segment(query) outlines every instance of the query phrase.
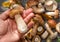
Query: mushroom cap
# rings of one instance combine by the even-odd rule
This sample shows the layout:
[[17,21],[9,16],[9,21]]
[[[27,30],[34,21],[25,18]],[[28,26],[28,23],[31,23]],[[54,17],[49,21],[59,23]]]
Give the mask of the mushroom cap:
[[57,9],[57,2],[54,0],[48,0],[50,1],[44,3],[46,4],[44,5],[47,11],[53,11]]
[[39,26],[37,29],[37,34],[39,35],[44,32],[44,30],[42,26]]
[[14,18],[15,15],[19,13],[22,13],[24,9],[21,5],[15,4],[14,5],[10,7],[12,9],[9,16],[12,18]]
[[34,37],[33,36],[32,42],[41,42],[41,38],[37,35]]
[[57,24],[55,20],[51,19],[50,20],[49,18],[48,23],[51,28],[56,28],[56,24]]

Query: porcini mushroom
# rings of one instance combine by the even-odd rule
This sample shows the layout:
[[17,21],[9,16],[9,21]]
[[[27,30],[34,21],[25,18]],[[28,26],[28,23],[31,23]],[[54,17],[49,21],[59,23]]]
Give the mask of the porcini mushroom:
[[55,20],[51,19],[50,20],[49,18],[48,23],[51,28],[56,28],[56,26],[57,22]]
[[57,37],[58,33],[56,32],[54,33],[50,28],[48,24],[49,23],[45,23],[46,30],[50,33],[50,39],[55,39]]
[[23,12],[24,9],[22,8],[23,7],[16,4],[16,6],[15,7],[11,7],[13,8],[10,13],[10,17],[13,18],[11,17],[15,17],[15,22],[16,20],[18,30],[20,33],[24,33],[27,32],[28,29],[26,24],[20,14],[22,12]]
[[45,5],[44,5],[47,11],[53,11],[57,9],[57,2],[54,0],[47,0],[46,2],[45,0]]

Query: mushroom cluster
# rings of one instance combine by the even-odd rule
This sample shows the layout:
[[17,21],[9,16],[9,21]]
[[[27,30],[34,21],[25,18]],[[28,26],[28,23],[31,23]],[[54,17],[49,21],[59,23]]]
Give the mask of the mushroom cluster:
[[[13,10],[9,13],[11,13],[10,16],[10,18],[15,18],[19,32],[22,33],[28,32],[23,36],[23,39],[21,39],[25,42],[41,42],[43,38],[44,39],[47,39],[46,42],[52,42],[52,39],[55,39],[58,35],[59,32],[60,34],[60,22],[57,22],[56,19],[60,19],[59,16],[59,10],[57,9],[58,7],[58,5],[56,1],[54,0],[28,0],[27,3],[26,3],[24,8],[21,7],[21,4],[19,4],[20,2],[19,0],[18,1],[14,0],[11,1],[11,0],[8,1],[10,2],[9,5],[6,6],[10,6],[8,7],[12,9]],[[34,17],[31,19],[34,23],[33,27],[27,32],[28,29],[26,28],[28,28],[23,19],[21,16],[20,14],[19,16],[19,12],[21,14],[24,9],[29,9],[27,8],[32,8],[33,9]],[[5,7],[6,7],[4,4],[2,5]],[[54,28],[55,32],[53,32],[53,30]],[[19,9],[20,7],[20,11]],[[6,4],[6,3],[5,2],[5,4]],[[16,13],[16,14],[15,15],[15,13]],[[20,23],[20,24],[19,25],[19,23]],[[22,23],[22,24],[21,25],[21,23]],[[24,26],[21,26],[22,25]],[[17,3],[18,3],[18,4],[17,4]]]

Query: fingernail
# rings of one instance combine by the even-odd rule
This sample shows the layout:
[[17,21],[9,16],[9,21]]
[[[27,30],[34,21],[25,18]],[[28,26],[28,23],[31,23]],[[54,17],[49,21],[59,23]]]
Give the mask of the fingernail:
[[23,18],[24,18],[30,14],[31,12],[32,14],[32,8],[28,8],[30,9],[24,10],[23,14]]
[[27,24],[33,16],[34,18],[34,13],[30,13],[24,20]]

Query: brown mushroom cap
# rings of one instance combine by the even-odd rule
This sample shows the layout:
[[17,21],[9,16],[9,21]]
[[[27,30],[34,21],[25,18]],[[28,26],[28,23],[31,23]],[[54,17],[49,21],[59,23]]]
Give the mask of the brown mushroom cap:
[[51,28],[56,28],[56,24],[57,24],[55,20],[50,19],[49,21],[48,19],[48,23]]
[[10,13],[10,17],[13,18],[16,14],[21,13],[23,12],[24,8],[20,5],[18,5],[16,4],[11,7],[13,8]]

